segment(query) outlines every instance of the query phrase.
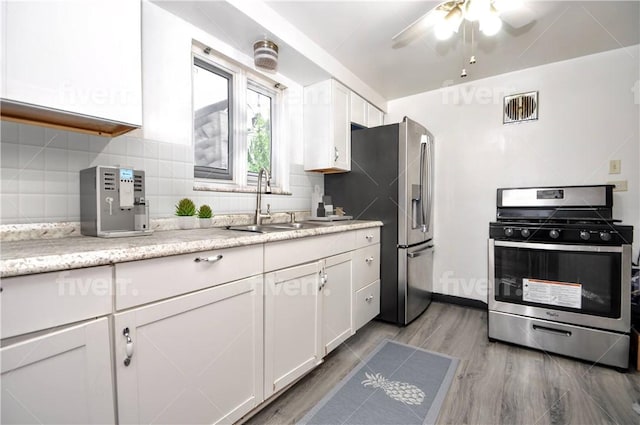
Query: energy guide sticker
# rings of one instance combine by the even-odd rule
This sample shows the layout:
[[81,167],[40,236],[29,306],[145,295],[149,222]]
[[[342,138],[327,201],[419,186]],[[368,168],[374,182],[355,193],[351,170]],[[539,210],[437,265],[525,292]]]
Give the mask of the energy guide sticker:
[[523,301],[580,309],[582,300],[582,285],[577,283],[573,283],[523,278]]

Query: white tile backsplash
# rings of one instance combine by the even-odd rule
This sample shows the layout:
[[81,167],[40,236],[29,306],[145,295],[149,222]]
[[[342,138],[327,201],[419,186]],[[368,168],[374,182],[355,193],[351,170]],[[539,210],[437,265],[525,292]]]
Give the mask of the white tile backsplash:
[[36,126],[26,125],[20,125],[18,134],[19,138],[19,143],[22,145],[28,145],[39,146],[41,147],[45,145],[45,128]]
[[18,165],[19,169],[24,169],[43,170],[45,167],[45,152],[43,147],[34,146],[26,145],[19,145],[19,160]]
[[12,143],[16,144],[19,143],[19,125],[16,123],[5,121],[0,121],[0,140],[7,143]]
[[[193,154],[191,146],[179,145],[142,139],[128,135],[110,139],[78,133],[53,130],[35,126],[2,122],[0,147],[2,184],[1,189],[2,199],[0,224],[70,221],[79,221],[79,170],[96,165],[129,165],[146,171],[146,186],[152,219],[173,216],[176,202],[183,197],[190,197],[199,206],[206,203],[211,206],[215,214],[250,213],[255,210],[255,194],[193,191]],[[310,197],[314,185],[323,186],[323,175],[314,173],[305,173],[301,164],[292,164],[290,168],[290,189],[292,195],[265,195],[263,203],[264,208],[269,202],[272,211],[302,211],[310,209]]]

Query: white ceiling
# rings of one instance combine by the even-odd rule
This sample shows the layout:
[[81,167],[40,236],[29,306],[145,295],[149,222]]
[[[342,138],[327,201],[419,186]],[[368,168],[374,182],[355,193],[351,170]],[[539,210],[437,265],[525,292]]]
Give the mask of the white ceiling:
[[[345,66],[370,87],[389,100],[449,85],[640,43],[640,0],[614,1],[546,1],[526,0],[522,10],[504,15],[505,24],[499,34],[491,38],[475,35],[477,64],[469,65],[471,33],[467,32],[467,42],[463,43],[461,34],[446,41],[437,41],[431,32],[400,48],[394,48],[391,38],[440,2],[436,1],[412,1],[390,0],[366,1],[357,0],[341,1],[284,1],[266,0],[269,6]],[[214,1],[156,1],[157,4],[217,37],[226,43],[250,56],[253,41],[271,35],[260,24],[251,20],[226,2]],[[282,73],[304,85],[327,77],[319,67],[285,45],[281,50],[279,67]],[[469,76],[461,80],[460,71],[465,66]]]

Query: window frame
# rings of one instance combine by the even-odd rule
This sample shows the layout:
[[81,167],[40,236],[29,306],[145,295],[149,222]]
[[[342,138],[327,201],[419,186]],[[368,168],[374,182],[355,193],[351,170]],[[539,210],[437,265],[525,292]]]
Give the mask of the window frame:
[[[192,156],[194,163],[194,189],[209,191],[228,191],[253,192],[257,183],[257,175],[248,171],[248,156],[249,140],[246,126],[247,120],[246,91],[250,89],[271,97],[271,156],[270,171],[272,187],[276,193],[288,191],[288,159],[280,157],[289,153],[285,151],[287,143],[284,139],[281,129],[282,118],[285,113],[284,101],[286,88],[279,82],[274,80],[254,69],[227,58],[220,53],[212,51],[194,40],[192,47],[191,62],[193,67],[196,58],[205,63],[229,73],[233,76],[232,92],[234,101],[229,109],[233,111],[233,127],[230,131],[230,137],[234,142],[230,149],[233,153],[230,157],[231,178],[203,177],[195,174],[195,151]],[[192,100],[192,120],[196,119]],[[191,142],[195,148],[195,138],[192,133]]]
[[[248,78],[246,88],[245,90],[251,90],[263,95],[269,97],[271,102],[270,109],[271,114],[270,119],[270,167],[269,171],[272,185],[277,185],[277,176],[274,176],[276,168],[274,165],[274,140],[276,139],[277,129],[278,113],[276,112],[279,105],[278,100],[278,94],[276,90],[265,86],[264,83],[258,82],[252,75],[252,78]],[[247,183],[252,184],[257,184],[257,180],[258,174],[247,170]],[[248,133],[246,138],[247,168],[248,166],[248,152],[250,143]]]
[[[210,180],[223,180],[228,181],[234,178],[233,170],[234,170],[235,131],[233,131],[233,126],[235,115],[235,99],[234,92],[235,76],[233,72],[203,59],[197,55],[192,55],[192,66],[201,68],[227,79],[228,83],[227,97],[228,101],[228,144],[227,148],[228,166],[226,171],[219,171],[215,167],[200,166],[196,165],[194,160],[194,177]],[[192,101],[192,119],[193,123],[192,130],[192,141],[195,151],[195,108]],[[192,83],[192,97],[193,95],[194,86]]]

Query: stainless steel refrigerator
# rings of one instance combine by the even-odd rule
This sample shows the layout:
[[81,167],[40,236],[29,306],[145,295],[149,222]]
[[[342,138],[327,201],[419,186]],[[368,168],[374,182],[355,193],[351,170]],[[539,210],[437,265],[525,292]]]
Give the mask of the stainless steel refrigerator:
[[381,220],[385,225],[381,228],[381,311],[378,319],[402,325],[406,325],[425,311],[431,301],[433,281],[433,174],[434,141],[432,135],[421,125],[405,117],[401,123],[387,125],[366,129],[354,129],[351,133],[351,173],[325,175],[325,194],[330,195],[334,206],[344,207],[346,213],[357,219]]

